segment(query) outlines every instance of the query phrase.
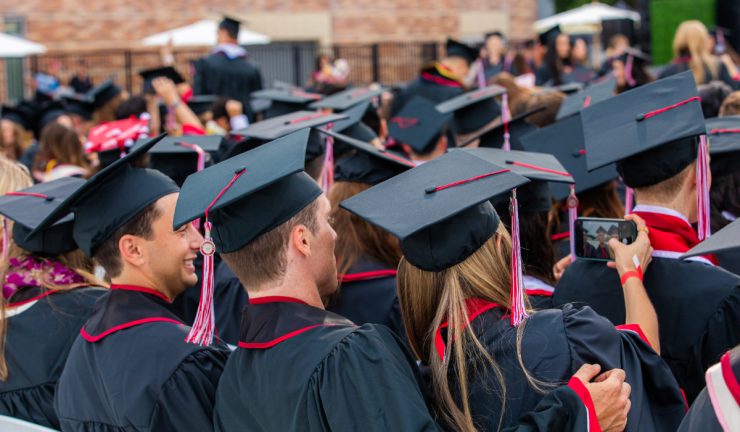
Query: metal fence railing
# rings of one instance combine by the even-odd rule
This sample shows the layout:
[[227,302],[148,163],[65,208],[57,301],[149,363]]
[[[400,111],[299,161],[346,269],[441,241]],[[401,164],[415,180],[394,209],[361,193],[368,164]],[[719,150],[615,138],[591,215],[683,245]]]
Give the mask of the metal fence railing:
[[[365,84],[376,82],[388,85],[411,79],[417,74],[422,65],[436,59],[440,45],[435,42],[409,42],[366,44],[341,44],[322,46],[312,42],[284,42],[246,47],[251,61],[260,68],[265,86],[270,86],[275,79],[297,85],[305,85],[314,71],[317,54],[328,53],[337,58],[346,59],[350,67],[349,81],[353,84]],[[143,48],[142,49],[71,52],[54,52],[21,60],[11,65],[9,61],[0,59],[0,101],[17,99],[24,94],[28,97],[27,78],[39,71],[48,71],[53,63],[57,63],[61,70],[60,79],[65,84],[73,74],[79,59],[84,60],[87,71],[95,84],[110,78],[130,92],[140,92],[142,84],[138,71],[161,65],[159,49]],[[186,79],[191,80],[193,72],[192,62],[209,53],[207,48],[176,49],[174,53],[175,66]]]

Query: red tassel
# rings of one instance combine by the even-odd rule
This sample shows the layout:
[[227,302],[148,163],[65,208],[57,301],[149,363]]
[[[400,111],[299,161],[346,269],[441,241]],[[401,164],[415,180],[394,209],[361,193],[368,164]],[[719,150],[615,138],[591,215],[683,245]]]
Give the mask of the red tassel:
[[511,115],[509,110],[508,101],[508,96],[505,92],[502,97],[502,112],[501,116],[504,124],[504,141],[502,149],[506,151],[511,151],[510,142],[509,123],[511,119]]
[[710,237],[711,233],[710,222],[710,200],[709,196],[708,161],[708,148],[706,135],[701,135],[700,140],[696,172],[697,194],[698,228],[698,236],[700,240],[704,240]]
[[8,257],[9,239],[7,221],[5,217],[2,217],[2,262],[5,263]]
[[571,183],[570,188],[570,193],[567,199],[568,212],[569,218],[569,239],[570,253],[571,259],[573,262],[576,258],[575,251],[575,221],[578,216],[578,209],[579,201],[575,193],[575,185]]
[[205,152],[199,145],[183,142],[181,142],[178,144],[184,147],[189,148],[197,153],[197,164],[196,171],[198,172],[202,171],[205,167]]
[[205,233],[204,240],[201,245],[200,250],[204,258],[203,266],[201,295],[198,309],[195,320],[192,326],[191,330],[186,338],[186,342],[206,346],[212,343],[215,330],[214,305],[213,306],[214,288],[214,260],[213,256],[216,251],[216,247],[212,239],[211,233],[212,225],[209,219],[209,213],[211,209],[229,188],[235,183],[238,178],[246,172],[244,168],[236,172],[234,176],[228,184],[223,188],[205,210],[205,221],[204,225]]
[[524,319],[528,317],[524,302],[524,292],[522,268],[518,213],[518,203],[516,193],[516,188],[512,192],[510,212],[511,214],[511,228],[512,244],[511,263],[510,267],[511,273],[511,288],[509,309],[511,314],[510,321],[513,326],[518,326]]
[[629,187],[625,187],[625,215],[628,215],[632,213],[634,197],[634,193],[633,189]]
[[[326,136],[325,144],[326,142],[323,168],[322,183],[322,188],[325,194],[332,188],[334,181],[334,152],[333,148],[334,140],[333,136]],[[326,128],[327,130],[331,130],[333,124],[329,124]]]

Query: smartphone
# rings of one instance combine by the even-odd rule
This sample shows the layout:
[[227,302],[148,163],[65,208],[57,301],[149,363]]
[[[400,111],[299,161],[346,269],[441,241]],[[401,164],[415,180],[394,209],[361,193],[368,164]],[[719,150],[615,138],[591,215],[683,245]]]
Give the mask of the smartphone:
[[614,260],[614,254],[607,244],[610,238],[617,238],[622,244],[630,244],[634,242],[637,236],[637,229],[635,223],[631,221],[622,219],[590,218],[583,217],[575,220],[575,253],[577,258],[581,259],[599,261],[607,261]]

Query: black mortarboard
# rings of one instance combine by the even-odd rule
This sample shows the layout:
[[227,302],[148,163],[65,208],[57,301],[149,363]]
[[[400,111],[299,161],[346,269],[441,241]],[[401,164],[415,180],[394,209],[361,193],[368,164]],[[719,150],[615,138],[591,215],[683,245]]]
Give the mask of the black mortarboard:
[[160,77],[166,77],[173,81],[174,84],[180,84],[185,82],[185,81],[181,74],[172,66],[161,66],[151,69],[141,70],[139,73],[143,81],[143,92],[149,94],[154,94],[156,93],[152,85],[153,80]]
[[601,82],[590,85],[580,92],[570,94],[562,101],[555,120],[560,120],[574,114],[587,107],[607,99],[615,94],[616,82],[614,78],[610,78]]
[[68,215],[53,225],[42,230],[32,237],[27,236],[35,228],[74,191],[85,182],[82,178],[67,177],[49,182],[37,184],[32,187],[0,196],[0,214],[14,221],[13,230],[13,240],[19,246],[30,253],[52,256],[59,255],[78,248],[72,236],[73,224],[73,215]]
[[673,177],[697,158],[697,136],[706,133],[700,100],[692,72],[686,71],[633,89],[583,110],[581,116],[588,169],[592,170],[619,161],[618,168],[625,184],[633,188],[652,185]]
[[[212,162],[215,155],[219,150],[223,142],[223,137],[219,135],[185,135],[174,137],[166,137],[149,150],[151,168],[161,171],[181,186],[189,175],[197,171],[199,167],[199,151],[193,147],[198,146],[203,152],[202,160],[203,168]],[[145,145],[148,140],[140,140],[133,146]]]
[[503,167],[497,166],[467,152],[455,151],[396,176],[342,202],[340,206],[361,218],[389,232],[399,238],[405,258],[416,267],[429,271],[439,271],[460,263],[480,248],[498,229],[499,219],[489,199],[526,183],[527,179]]
[[518,191],[518,199],[520,210],[524,212],[548,212],[552,205],[552,195],[548,187],[548,182],[567,184],[574,184],[574,179],[554,156],[550,154],[511,150],[507,151],[495,148],[474,148],[462,150],[471,153],[494,164],[508,168],[514,172],[529,179],[531,182],[521,187]]
[[[511,119],[508,125],[509,133],[509,140],[511,148],[517,150],[523,150],[520,138],[538,129],[537,127],[526,121],[526,118],[543,110],[545,106],[540,106],[530,110],[519,114]],[[505,128],[503,122],[500,118],[496,123],[492,124],[468,139],[468,141],[461,143],[460,146],[464,146],[478,139],[479,141],[478,147],[497,148],[502,148],[504,141]]]
[[464,59],[468,64],[472,64],[479,56],[478,50],[468,45],[455,40],[451,38],[448,38],[446,44],[446,57],[459,57]]
[[33,123],[33,133],[37,140],[40,139],[41,133],[44,127],[57,120],[61,116],[65,115],[67,112],[65,106],[59,101],[48,101],[42,103],[39,109],[35,113],[35,117]]
[[426,153],[432,149],[445,129],[453,115],[440,113],[430,101],[420,96],[416,96],[405,104],[396,115],[390,119],[389,130],[389,135],[399,142],[408,145],[417,153]]
[[706,129],[709,142],[709,148],[711,156],[711,172],[714,177],[718,177],[737,172],[740,166],[740,115],[734,116],[722,117],[706,119]]
[[[371,141],[377,137],[374,131],[360,121],[370,106],[370,101],[367,99],[340,113],[348,117],[332,123],[331,131],[340,132],[345,135],[360,141],[367,142]],[[334,155],[339,156],[349,150],[344,144],[344,142],[335,142],[334,147]]]
[[711,235],[711,236],[694,247],[680,257],[682,259],[700,255],[704,255],[733,250],[740,249],[740,219],[737,219]]
[[272,101],[265,99],[250,99],[249,103],[253,113],[257,114],[258,113],[262,113],[268,110],[272,106]]
[[[213,224],[212,233],[213,241],[219,253],[236,252],[262,234],[268,232],[288,220],[316,199],[322,192],[317,183],[303,171],[305,148],[310,131],[304,129],[278,139],[229,159],[192,175],[186,180],[177,203],[174,219],[175,228],[203,216],[207,208],[213,203],[208,213],[209,221]],[[220,198],[214,202],[221,192]]]
[[252,92],[250,96],[253,99],[259,99],[270,100],[272,103],[265,113],[267,119],[287,114],[301,110],[305,110],[310,103],[321,100],[323,96],[320,94],[307,92],[300,89],[265,89]]
[[553,90],[559,91],[565,94],[570,94],[582,91],[585,87],[584,84],[577,82],[573,82],[571,83],[567,83],[560,85],[552,87]]
[[548,45],[549,41],[554,38],[558,36],[561,32],[561,28],[560,28],[559,24],[543,32],[538,35],[538,39],[540,44],[545,46]]
[[455,133],[460,134],[468,134],[477,131],[488,124],[501,114],[501,107],[494,98],[506,93],[506,89],[496,85],[492,85],[480,89],[468,92],[436,105],[436,109],[440,112],[445,114],[453,112]]
[[212,110],[213,105],[219,97],[215,95],[198,95],[196,96],[192,96],[187,102],[188,107],[198,116]]
[[135,168],[130,164],[166,136],[164,134],[134,149],[127,155],[117,160],[93,176],[71,194],[32,231],[31,236],[52,225],[70,213],[74,213],[75,217],[73,235],[76,242],[86,255],[90,257],[94,254],[95,250],[121,227],[163,196],[178,192],[178,187],[172,180],[159,171],[142,168]]
[[8,120],[21,126],[23,129],[28,130],[32,129],[35,113],[38,108],[32,103],[25,101],[20,101],[16,106],[3,105],[0,114],[0,118]]
[[342,142],[355,152],[351,155],[336,161],[334,180],[364,183],[372,185],[380,183],[415,166],[413,162],[400,155],[395,153],[391,150],[381,150],[370,144],[336,132],[322,130],[320,131],[335,138],[335,149],[338,142]]
[[224,16],[222,20],[221,20],[219,24],[219,28],[226,30],[229,34],[234,36],[238,35],[241,22],[237,19],[229,16]]
[[347,89],[310,104],[308,108],[315,109],[332,109],[338,111],[343,111],[356,105],[362,102],[367,101],[373,97],[378,96],[383,93],[384,89],[381,87],[374,88],[366,87],[356,87]]
[[93,102],[93,100],[83,95],[63,95],[62,99],[65,109],[69,113],[74,114],[79,116],[86,120],[91,120],[95,109]]
[[[617,178],[617,174],[614,163],[590,172],[587,169],[580,113],[521,137],[521,143],[525,151],[553,154],[558,160],[573,177],[576,184],[576,193],[581,193]],[[568,186],[563,184],[550,184],[555,200],[560,200],[568,197],[570,191]]]
[[100,84],[89,91],[86,96],[93,101],[93,105],[96,110],[100,108],[112,99],[121,93],[122,89],[115,84],[109,79]]
[[602,233],[606,234],[607,232],[607,231],[604,227],[600,225],[596,230],[595,232],[598,234],[598,233]]

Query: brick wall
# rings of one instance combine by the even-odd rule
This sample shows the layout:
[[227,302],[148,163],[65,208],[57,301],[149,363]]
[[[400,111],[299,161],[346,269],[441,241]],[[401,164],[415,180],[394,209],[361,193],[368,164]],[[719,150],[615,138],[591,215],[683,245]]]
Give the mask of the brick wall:
[[[249,19],[250,15],[278,17],[298,13],[326,13],[331,19],[330,40],[323,42],[344,43],[350,42],[365,43],[389,41],[418,41],[441,40],[448,36],[473,36],[485,27],[485,22],[474,30],[462,28],[462,14],[499,14],[504,19],[492,21],[492,26],[499,27],[504,24],[513,40],[531,37],[532,24],[536,18],[536,0],[199,0],[0,0],[0,15],[26,17],[26,37],[44,44],[51,50],[68,50],[128,48],[145,36],[206,18],[223,11]],[[259,23],[251,23],[251,27],[259,27]],[[316,39],[311,35],[305,35],[309,39]],[[270,33],[270,28],[261,30]]]

